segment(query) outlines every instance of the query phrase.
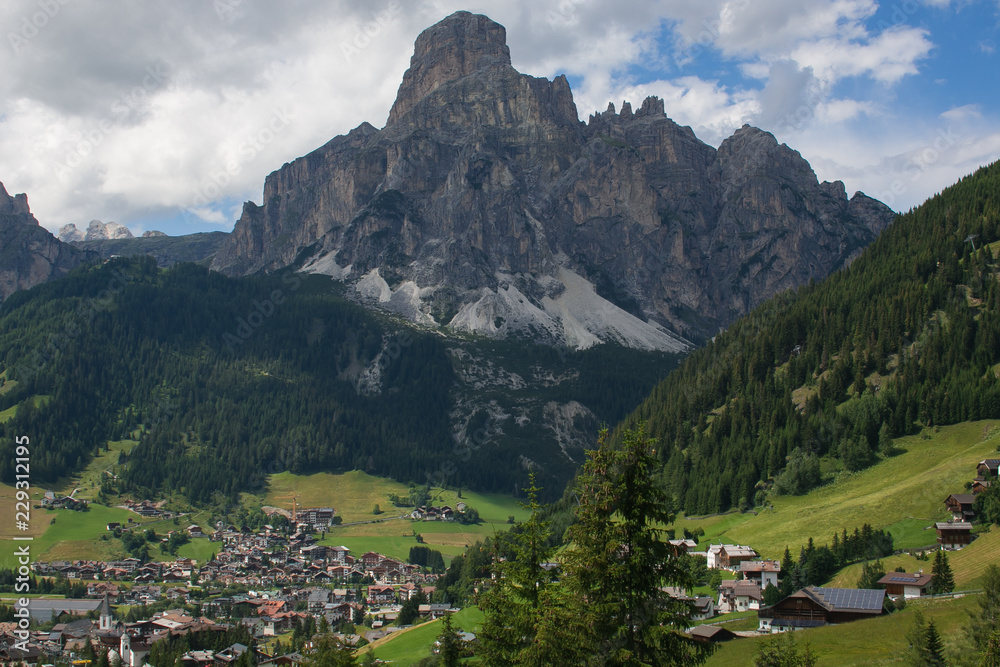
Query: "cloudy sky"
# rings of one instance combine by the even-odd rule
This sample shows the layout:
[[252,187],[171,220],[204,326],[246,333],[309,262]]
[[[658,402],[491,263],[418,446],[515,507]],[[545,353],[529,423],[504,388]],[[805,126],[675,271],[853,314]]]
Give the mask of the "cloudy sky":
[[51,231],[71,222],[82,228],[93,218],[126,224],[136,233],[156,228],[172,234],[231,229],[245,200],[260,202],[265,175],[365,121],[383,127],[418,32],[459,8],[484,13],[506,26],[514,67],[535,76],[568,75],[581,116],[653,94],[664,98],[668,115],[714,147],[744,123],[758,125],[803,154],[823,180],[844,180],[850,193],[860,189],[903,211],[1000,154],[1000,0],[615,0],[404,1],[250,0],[7,0],[0,5],[0,179],[10,193],[26,192],[37,219]]

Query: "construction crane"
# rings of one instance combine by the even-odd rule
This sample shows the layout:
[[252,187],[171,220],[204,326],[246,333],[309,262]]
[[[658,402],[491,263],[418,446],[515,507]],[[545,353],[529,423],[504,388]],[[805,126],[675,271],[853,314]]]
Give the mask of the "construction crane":
[[289,496],[284,496],[276,497],[275,500],[282,500],[286,499],[291,498],[292,502],[291,521],[293,526],[297,526],[297,499],[300,497],[296,494],[293,494]]
[[976,250],[974,243],[974,239],[978,238],[978,235],[974,234],[970,234],[965,240],[965,242],[969,242],[971,243],[973,252],[977,251]]

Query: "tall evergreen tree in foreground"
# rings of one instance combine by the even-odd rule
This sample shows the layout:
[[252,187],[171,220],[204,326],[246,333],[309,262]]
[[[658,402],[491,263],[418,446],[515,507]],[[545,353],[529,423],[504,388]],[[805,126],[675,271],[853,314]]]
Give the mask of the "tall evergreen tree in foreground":
[[510,532],[511,558],[501,559],[499,555],[499,545],[495,542],[494,564],[492,568],[493,584],[480,598],[479,605],[486,615],[478,637],[480,644],[479,655],[487,665],[503,665],[536,664],[528,656],[533,652],[546,593],[552,583],[553,577],[543,566],[551,557],[553,550],[548,545],[548,522],[541,520],[537,497],[540,490],[536,486],[533,472],[530,477],[530,487],[526,490],[529,501],[521,506],[532,511],[529,518]]
[[653,476],[659,466],[654,445],[641,423],[636,429],[623,431],[618,449],[610,446],[607,429],[601,432],[597,450],[590,452],[577,486],[580,505],[577,514],[578,522],[570,530],[571,546],[566,554],[563,584],[578,601],[585,601],[580,612],[590,630],[589,636],[571,638],[573,642],[591,641],[591,665],[693,665],[705,660],[713,649],[682,634],[689,624],[690,606],[671,597],[662,588],[666,586],[693,586],[667,539],[665,526],[674,521],[668,494]]
[[307,667],[345,667],[357,664],[353,647],[343,643],[332,635],[323,635],[316,640],[314,648],[303,664]]
[[458,667],[460,661],[462,649],[460,636],[453,626],[451,613],[446,613],[442,625],[442,631],[438,639],[440,647],[441,666],[445,667]]
[[906,662],[913,667],[942,667],[947,664],[944,657],[944,650],[943,641],[933,620],[926,620],[922,612],[918,610],[914,615],[913,624],[906,634],[908,649],[906,656]]

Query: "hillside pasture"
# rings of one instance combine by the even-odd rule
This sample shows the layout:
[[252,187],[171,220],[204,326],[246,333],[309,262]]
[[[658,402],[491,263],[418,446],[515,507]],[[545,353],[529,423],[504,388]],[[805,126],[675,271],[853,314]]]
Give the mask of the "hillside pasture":
[[920,434],[897,439],[895,443],[902,453],[884,460],[868,469],[854,473],[838,473],[832,481],[802,496],[769,496],[770,506],[756,513],[734,513],[704,518],[680,517],[675,526],[679,536],[681,529],[703,527],[706,532],[701,541],[749,544],[766,558],[780,558],[787,545],[795,555],[811,536],[820,544],[828,543],[834,532],[849,531],[867,522],[875,528],[888,528],[903,549],[934,545],[937,534],[924,528],[948,517],[943,501],[949,494],[965,492],[965,483],[974,478],[976,463],[996,451],[1000,438],[996,419],[929,429]]

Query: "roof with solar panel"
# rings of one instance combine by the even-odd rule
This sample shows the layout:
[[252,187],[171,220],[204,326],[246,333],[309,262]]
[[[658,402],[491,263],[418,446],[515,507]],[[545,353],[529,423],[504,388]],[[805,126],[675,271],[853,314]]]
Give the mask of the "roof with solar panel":
[[908,573],[894,572],[890,572],[881,578],[878,583],[883,585],[894,584],[900,584],[908,586],[914,586],[923,587],[929,584],[933,578],[932,574],[916,573],[912,574]]
[[811,592],[815,598],[831,611],[857,610],[874,611],[881,611],[884,601],[885,591],[880,589],[851,589],[829,588],[816,588],[810,587],[807,591]]

